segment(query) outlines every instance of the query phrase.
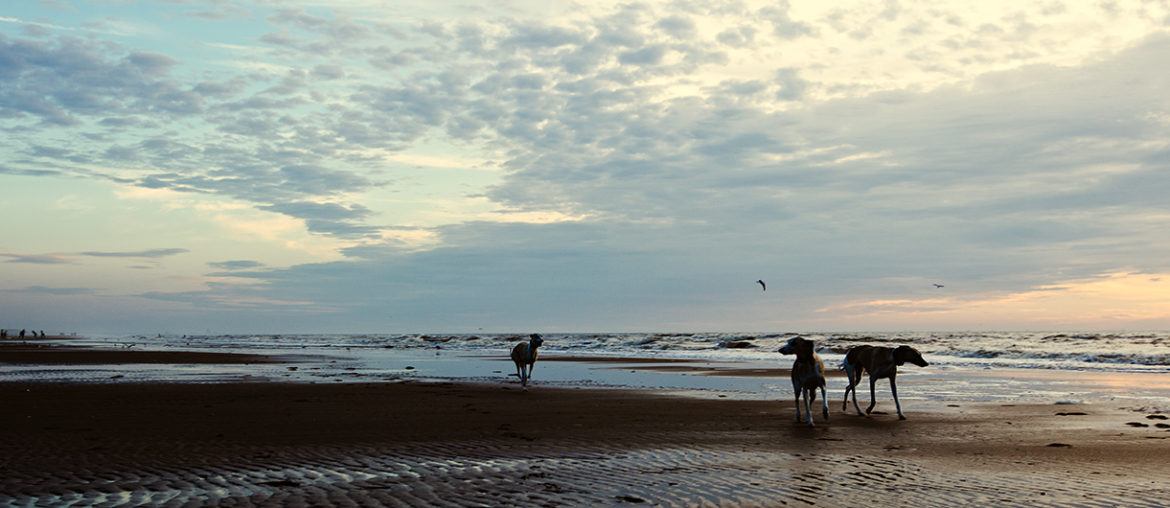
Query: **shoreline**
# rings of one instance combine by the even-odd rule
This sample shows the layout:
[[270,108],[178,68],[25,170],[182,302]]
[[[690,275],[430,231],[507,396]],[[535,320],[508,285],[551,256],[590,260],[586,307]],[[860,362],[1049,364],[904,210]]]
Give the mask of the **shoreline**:
[[[505,352],[360,348],[210,348],[153,348],[55,343],[0,341],[0,384],[27,381],[74,383],[270,382],[341,383],[417,381],[499,384],[515,383],[515,370]],[[1130,406],[1143,406],[1170,413],[1170,377],[1158,372],[972,367],[933,364],[926,368],[906,366],[898,370],[899,398],[915,407],[938,409],[952,402],[1046,403],[1123,401]],[[786,400],[791,396],[790,370],[791,358],[778,355],[772,360],[753,360],[639,357],[624,355],[581,355],[554,351],[540,355],[533,381],[541,387],[643,389],[705,397]],[[839,400],[845,386],[844,372],[826,364],[829,400]],[[877,383],[879,406],[891,402],[887,379]],[[867,382],[859,384],[859,398],[868,400]]]
[[179,351],[147,351],[124,349],[112,349],[45,343],[0,343],[0,364],[29,365],[82,364],[226,364],[285,363],[295,360],[288,355],[267,355],[217,352]]

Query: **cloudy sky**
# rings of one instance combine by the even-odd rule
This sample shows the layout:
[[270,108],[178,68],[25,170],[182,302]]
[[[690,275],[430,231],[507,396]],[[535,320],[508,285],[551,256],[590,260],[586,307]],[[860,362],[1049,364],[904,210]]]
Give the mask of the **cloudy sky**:
[[439,2],[288,0],[225,1],[21,0],[5,3],[0,18],[0,327],[108,333],[947,330],[1170,329],[1170,46],[1170,1],[1019,2],[625,1],[615,3],[526,0]]

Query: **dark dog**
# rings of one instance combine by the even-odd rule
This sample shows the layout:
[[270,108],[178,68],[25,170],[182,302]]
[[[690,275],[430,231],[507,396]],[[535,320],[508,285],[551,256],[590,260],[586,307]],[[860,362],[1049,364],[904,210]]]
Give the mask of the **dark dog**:
[[511,352],[511,359],[515,363],[517,370],[517,374],[522,384],[523,391],[527,391],[527,385],[532,373],[538,352],[538,347],[542,345],[543,340],[539,334],[531,334],[529,342],[516,344]]
[[856,399],[856,386],[861,380],[863,372],[869,372],[871,401],[864,414],[869,414],[876,404],[875,393],[875,382],[881,378],[889,378],[891,389],[900,420],[905,420],[898,398],[896,386],[897,367],[909,363],[925,368],[928,364],[917,350],[908,346],[901,346],[892,349],[887,347],[862,345],[851,348],[846,354],[842,366],[846,371],[848,381],[842,410],[846,410],[851,390],[853,394],[853,404],[859,416],[862,414]]
[[801,419],[801,396],[804,395],[804,409],[807,416],[807,422],[810,427],[814,426],[810,405],[816,398],[816,389],[820,388],[823,407],[823,416],[827,422],[829,416],[827,404],[826,387],[823,362],[814,350],[814,342],[800,337],[796,337],[789,340],[787,344],[777,351],[783,354],[792,354],[796,355],[791,374],[796,404],[796,416],[798,423]]

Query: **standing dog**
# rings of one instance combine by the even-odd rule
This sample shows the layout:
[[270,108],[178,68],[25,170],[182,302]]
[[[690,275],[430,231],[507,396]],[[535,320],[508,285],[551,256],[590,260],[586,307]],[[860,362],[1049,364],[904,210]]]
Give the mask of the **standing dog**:
[[876,404],[875,393],[875,382],[881,378],[888,378],[900,421],[906,419],[902,412],[898,398],[896,386],[897,367],[909,363],[925,368],[928,364],[917,350],[908,346],[901,346],[892,349],[887,347],[862,345],[851,348],[846,354],[842,366],[846,371],[848,382],[843,403],[843,411],[846,410],[850,392],[853,391],[853,404],[859,416],[862,414],[856,399],[856,386],[861,380],[863,372],[869,372],[871,401],[864,414],[869,414]]
[[807,416],[807,422],[810,427],[814,426],[810,405],[816,398],[816,389],[820,388],[823,407],[823,416],[827,422],[829,416],[827,404],[826,386],[823,362],[814,350],[814,342],[800,337],[796,337],[789,340],[787,344],[777,351],[783,354],[793,354],[797,356],[790,373],[795,394],[797,422],[801,421],[800,400],[803,393],[804,399],[804,409]]
[[527,391],[527,385],[536,361],[538,352],[538,347],[542,345],[543,340],[539,334],[531,334],[529,342],[516,344],[511,352],[511,359],[515,363],[517,370],[517,374],[522,384],[523,391]]

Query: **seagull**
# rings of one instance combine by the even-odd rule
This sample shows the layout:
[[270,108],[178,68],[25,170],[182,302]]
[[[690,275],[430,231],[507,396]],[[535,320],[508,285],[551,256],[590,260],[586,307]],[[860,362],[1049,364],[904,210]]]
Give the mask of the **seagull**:
[[944,285],[936,283],[933,283],[933,286],[937,288],[943,288],[944,286]]
[[757,280],[756,283],[760,284],[762,288],[763,291],[766,291],[766,286],[763,280]]

